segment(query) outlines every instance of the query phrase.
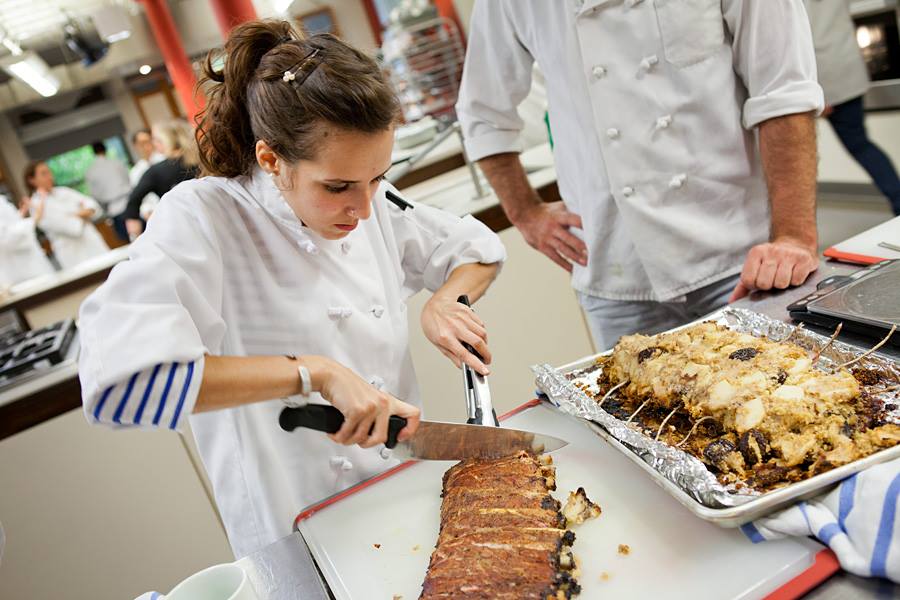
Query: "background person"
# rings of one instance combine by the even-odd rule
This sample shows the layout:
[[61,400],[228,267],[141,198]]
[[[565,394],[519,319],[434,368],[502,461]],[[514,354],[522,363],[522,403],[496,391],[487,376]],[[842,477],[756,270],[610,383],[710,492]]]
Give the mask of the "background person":
[[45,274],[52,273],[53,269],[36,237],[35,223],[41,216],[29,217],[29,204],[24,201],[18,209],[5,197],[0,196],[0,289]]
[[869,174],[879,191],[886,196],[895,215],[900,215],[900,179],[889,157],[868,138],[864,121],[863,96],[869,88],[868,72],[857,42],[855,28],[846,0],[803,0],[809,15],[814,40],[819,82],[824,90],[826,108],[822,116],[826,117],[843,145],[861,167]]
[[183,181],[195,178],[199,172],[200,162],[191,126],[181,118],[155,124],[152,130],[152,138],[155,149],[166,158],[152,165],[145,171],[130,193],[125,212],[126,225],[129,235],[133,239],[143,231],[144,224],[140,218],[140,205],[149,193],[154,193],[160,198],[177,184]]
[[[164,155],[156,151],[152,139],[152,132],[148,129],[142,129],[132,134],[132,145],[138,156],[137,160],[129,172],[129,177],[132,188],[136,186],[149,167],[165,159]],[[158,203],[159,198],[155,193],[151,192],[145,196],[141,202],[139,213],[141,218],[146,221]]]
[[124,212],[131,186],[127,167],[121,161],[108,157],[105,144],[100,140],[91,145],[96,157],[85,173],[85,179],[91,196],[100,204],[106,216],[112,220],[114,232],[121,239],[127,242],[128,238],[122,214]]
[[100,212],[100,207],[96,201],[73,189],[54,185],[53,175],[46,163],[39,161],[34,161],[27,166],[24,175],[24,182],[31,195],[29,199],[31,213],[35,223],[47,236],[51,243],[54,256],[62,268],[68,268],[106,252],[110,249],[92,223],[92,218]]

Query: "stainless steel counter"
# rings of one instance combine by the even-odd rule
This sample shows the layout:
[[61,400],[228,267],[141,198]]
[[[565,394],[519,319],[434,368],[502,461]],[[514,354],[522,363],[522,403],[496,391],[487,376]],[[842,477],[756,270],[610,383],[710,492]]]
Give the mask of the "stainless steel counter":
[[[304,541],[300,533],[295,533],[237,562],[248,571],[260,600],[292,600],[296,598],[307,600],[329,599],[328,593]],[[805,595],[808,600],[844,600],[900,598],[900,587],[888,581],[879,579],[865,579],[841,572]],[[817,283],[828,276],[853,272],[857,268],[847,265],[823,262],[818,270],[806,284],[795,289],[773,293],[756,293],[738,302],[734,306],[751,309],[785,321],[789,319],[785,306],[814,290]],[[839,339],[845,342],[870,348],[872,341],[855,336],[842,334]],[[886,352],[900,359],[900,352],[893,348]],[[832,332],[811,328],[828,335]]]

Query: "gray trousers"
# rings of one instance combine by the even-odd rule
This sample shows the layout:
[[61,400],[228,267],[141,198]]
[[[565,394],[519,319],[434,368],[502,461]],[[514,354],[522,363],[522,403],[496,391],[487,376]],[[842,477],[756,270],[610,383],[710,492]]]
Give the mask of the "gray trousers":
[[652,335],[700,318],[725,305],[739,280],[739,274],[718,281],[687,294],[684,302],[626,301],[604,299],[577,292],[578,299],[583,308],[598,352],[602,352],[613,347],[621,336],[636,333]]

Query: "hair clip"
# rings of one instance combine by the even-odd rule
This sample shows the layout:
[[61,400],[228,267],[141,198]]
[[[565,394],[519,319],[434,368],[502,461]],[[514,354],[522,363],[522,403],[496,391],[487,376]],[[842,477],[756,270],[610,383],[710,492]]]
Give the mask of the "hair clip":
[[[283,75],[282,80],[286,83],[296,82],[297,86],[301,85],[316,69],[323,60],[319,56],[321,48],[316,47],[303,57],[296,66],[293,71],[289,70],[285,71]],[[299,80],[297,77],[299,73]]]

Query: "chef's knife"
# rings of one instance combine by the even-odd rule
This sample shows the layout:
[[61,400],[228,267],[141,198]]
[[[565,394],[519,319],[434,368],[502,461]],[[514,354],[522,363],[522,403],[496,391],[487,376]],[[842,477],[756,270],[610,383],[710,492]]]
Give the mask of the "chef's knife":
[[[406,419],[398,416],[391,416],[386,447],[393,449],[393,456],[402,460],[410,459],[429,460],[461,460],[469,458],[497,458],[523,451],[538,453],[553,452],[569,443],[551,436],[507,428],[425,421],[421,421],[414,435],[406,441],[398,442],[397,435],[406,425]],[[285,407],[280,414],[279,424],[288,433],[298,427],[304,427],[328,433],[337,433],[345,419],[338,409],[327,405],[310,404],[299,407]]]

